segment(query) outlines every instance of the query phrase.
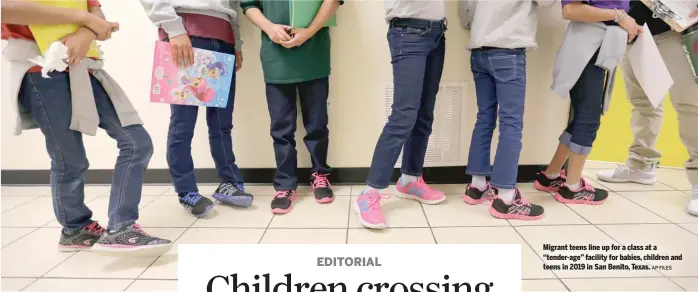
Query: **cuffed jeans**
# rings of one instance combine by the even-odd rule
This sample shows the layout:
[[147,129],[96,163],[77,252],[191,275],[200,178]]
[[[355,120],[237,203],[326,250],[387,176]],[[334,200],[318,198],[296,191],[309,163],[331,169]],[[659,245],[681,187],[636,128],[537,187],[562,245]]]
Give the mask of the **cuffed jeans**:
[[[194,171],[195,169],[191,152],[191,146],[198,114],[200,107],[184,105],[171,105],[171,114],[167,142],[167,160],[175,191],[181,193],[198,191]],[[230,68],[229,73],[233,74],[228,103],[225,108],[206,107],[206,116],[210,149],[220,182],[243,183],[243,178],[237,165],[232,143],[233,114],[235,95],[236,74],[234,68]],[[191,37],[192,47],[230,54],[235,54],[233,45],[219,40],[196,37]]]
[[592,146],[596,138],[600,123],[603,107],[605,88],[605,83],[607,72],[606,70],[595,65],[598,54],[598,50],[590,60],[583,71],[577,82],[570,91],[570,96],[573,114],[572,119],[565,130],[559,138],[560,143],[567,146],[572,153],[587,155],[591,152]]
[[[653,37],[675,83],[669,91],[671,102],[677,113],[678,119],[679,135],[689,154],[689,160],[685,163],[690,183],[694,185],[698,185],[698,132],[694,127],[698,126],[698,86],[694,81],[690,66],[686,60],[683,52],[681,34],[670,31]],[[627,96],[633,107],[631,121],[631,125],[634,136],[634,140],[629,149],[628,166],[639,169],[646,169],[659,160],[661,154],[655,147],[656,143],[663,121],[663,103],[654,108],[638,82],[627,58],[623,59],[621,66],[623,72]],[[629,45],[628,50],[633,46]]]
[[402,173],[415,176],[421,176],[429,138],[431,134],[436,98],[443,69],[445,50],[445,21],[432,21],[417,19],[392,19],[387,35],[392,59],[393,71],[394,95],[392,111],[376,145],[367,182],[373,188],[382,189],[388,187],[392,172],[402,149],[403,153]]
[[[85,204],[84,190],[85,174],[89,166],[81,133],[69,129],[72,113],[70,84],[68,73],[52,72],[49,78],[42,78],[41,73],[27,73],[24,77],[19,94],[20,104],[37,121],[44,136],[48,153],[51,159],[51,169],[50,180],[54,214],[67,233],[81,228],[92,222],[92,212]],[[102,86],[94,77],[90,76],[96,105],[99,116],[99,127],[105,130],[112,139],[116,140],[119,153],[114,169],[110,194],[108,213],[109,222],[107,228],[111,230],[118,230],[135,223],[139,215],[138,208],[141,198],[143,177],[153,152],[152,140],[142,125],[122,126],[110,98]]]
[[[473,74],[476,90],[478,110],[477,119],[472,135],[467,168],[467,174],[478,176],[491,176],[491,183],[494,187],[504,189],[515,189],[517,180],[518,165],[522,144],[523,119],[526,89],[526,57],[524,49],[512,49],[486,48],[471,51],[471,70]],[[497,124],[497,116],[499,116],[499,138],[493,167],[490,164],[490,156],[493,133]]]
[[332,171],[327,163],[329,140],[328,117],[327,105],[329,90],[329,81],[327,77],[303,82],[286,84],[266,84],[266,94],[271,123],[270,132],[273,142],[277,168],[273,183],[275,190],[280,191],[297,189],[297,156],[295,134],[297,127],[297,99],[300,99],[301,110],[306,134],[303,140],[310,154],[312,165],[311,172],[328,174]]

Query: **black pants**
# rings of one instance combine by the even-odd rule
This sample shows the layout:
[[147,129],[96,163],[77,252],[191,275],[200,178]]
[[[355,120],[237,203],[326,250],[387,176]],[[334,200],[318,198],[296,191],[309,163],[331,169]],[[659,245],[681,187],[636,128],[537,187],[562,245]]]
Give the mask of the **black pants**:
[[327,158],[329,139],[327,102],[328,98],[329,85],[328,78],[324,78],[297,83],[285,84],[266,84],[266,95],[271,121],[270,133],[273,138],[273,142],[277,168],[273,183],[276,190],[295,190],[297,186],[296,170],[297,166],[297,156],[295,136],[297,121],[297,108],[296,101],[299,96],[304,126],[307,134],[303,139],[310,154],[312,165],[311,172],[329,173],[331,169],[327,164]]

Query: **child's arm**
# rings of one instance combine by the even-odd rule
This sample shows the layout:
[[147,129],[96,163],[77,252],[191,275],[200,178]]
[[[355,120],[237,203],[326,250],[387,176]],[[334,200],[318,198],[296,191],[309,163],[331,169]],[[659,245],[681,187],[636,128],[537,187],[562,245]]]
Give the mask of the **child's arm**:
[[240,18],[242,17],[242,13],[241,9],[240,4],[237,0],[233,5],[235,7],[233,7],[237,15],[236,19],[233,21],[231,21],[232,29],[234,34],[235,42],[235,50],[236,52],[240,52],[243,44],[241,37],[240,26]]
[[286,42],[282,43],[286,48],[296,47],[301,45],[322,29],[327,22],[334,14],[340,5],[342,5],[344,1],[342,0],[323,0],[323,3],[317,13],[313,20],[308,28],[302,29],[294,29],[294,35],[292,39]]
[[635,20],[622,10],[618,9],[609,9],[593,7],[593,6],[582,3],[581,0],[562,0],[562,15],[564,19],[573,21],[592,22],[615,21],[628,32],[628,36],[630,40],[634,39],[635,37],[642,29],[636,22]]
[[187,68],[195,63],[195,58],[191,42],[183,23],[182,19],[176,12],[174,7],[170,1],[166,0],[139,0],[146,11],[149,18],[156,26],[163,29],[168,36],[172,51],[173,61],[179,68]]
[[258,0],[241,0],[241,6],[243,11],[250,21],[264,31],[273,42],[279,44],[283,41],[286,41],[291,39],[287,31],[290,30],[290,26],[275,24],[268,20],[264,15],[262,11],[261,2]]
[[29,1],[17,0],[2,0],[1,5],[1,13],[2,23],[21,25],[46,25],[69,24],[77,24],[88,28],[94,32],[100,39],[108,39],[111,33],[119,24],[108,22],[93,14],[83,11],[67,8],[58,7],[46,5]]

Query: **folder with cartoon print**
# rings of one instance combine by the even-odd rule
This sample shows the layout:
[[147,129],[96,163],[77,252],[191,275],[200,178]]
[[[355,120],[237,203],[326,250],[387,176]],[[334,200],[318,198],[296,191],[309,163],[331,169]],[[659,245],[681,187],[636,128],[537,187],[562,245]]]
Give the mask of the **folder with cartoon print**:
[[214,107],[223,108],[227,107],[235,66],[235,55],[194,48],[195,64],[187,69],[180,69],[173,63],[171,46],[168,42],[156,41],[155,47],[150,96],[151,102],[184,105]]
[[[42,54],[49,48],[51,44],[70,34],[75,32],[80,26],[76,24],[64,24],[60,25],[30,25],[29,27]],[[49,1],[45,0],[31,0],[41,4],[65,8],[69,8],[79,10],[88,11],[87,0],[53,0]],[[97,41],[93,41],[86,56],[90,58],[100,59],[102,54],[97,45]]]

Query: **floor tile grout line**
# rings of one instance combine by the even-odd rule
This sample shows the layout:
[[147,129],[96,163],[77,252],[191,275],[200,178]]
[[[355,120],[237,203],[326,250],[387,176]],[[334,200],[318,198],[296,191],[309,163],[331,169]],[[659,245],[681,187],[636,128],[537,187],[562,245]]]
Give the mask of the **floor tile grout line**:
[[[16,209],[20,207],[30,203],[42,197],[35,197],[32,199],[28,200],[28,201],[18,205],[14,207],[4,211],[0,214],[4,214]],[[19,197],[15,197],[13,198],[17,198]],[[8,197],[6,198],[11,198],[9,197]]]
[[[507,219],[506,220],[506,221],[509,225],[532,251],[533,251],[536,256],[540,259],[543,264],[545,264],[545,260],[536,251],[532,246],[526,239],[519,231],[511,222],[511,220]],[[550,271],[556,278],[567,290],[568,291],[570,291],[569,287],[561,280],[559,275],[554,271]],[[523,264],[523,249],[522,251],[522,266]]]
[[[430,226],[434,229],[457,228],[492,228],[512,226],[515,227],[563,227],[567,226],[571,227],[578,226],[587,226],[592,225],[603,226],[646,225],[677,225],[686,231],[686,229],[679,224],[698,225],[698,223],[678,223],[669,222],[665,223],[611,223],[595,224],[591,223],[567,224],[535,224],[513,225],[446,225]],[[330,227],[301,226],[295,227],[275,227],[255,226],[201,226],[197,227],[177,226],[159,226],[145,225],[144,228],[173,229],[259,229],[269,229],[273,230],[277,229],[281,230],[288,229],[292,230],[303,229],[347,229],[344,226]],[[43,229],[55,229],[62,228],[59,226],[1,226],[5,229],[18,229],[22,228]],[[390,229],[410,229],[429,228],[429,226],[402,226],[392,227],[391,225]],[[363,227],[349,227],[348,229],[363,229]],[[691,234],[695,233],[689,231]]]
[[1,247],[0,246],[0,250],[10,246],[11,245],[20,240],[41,229],[42,228],[33,228],[35,229],[26,234],[6,244],[5,246]]
[[424,204],[420,202],[419,203],[419,204],[423,214],[428,227],[433,239],[435,244],[438,244],[438,240],[436,238],[435,234],[431,225],[429,221],[429,219],[424,208]]
[[[685,230],[691,234],[696,234],[694,235],[698,236],[698,234],[697,234],[686,228],[685,228],[679,224],[694,224],[692,223],[681,223],[675,222],[657,213],[642,205],[638,203],[626,196],[619,193],[616,193],[620,196],[647,211],[669,222],[668,224],[675,225],[676,226],[681,229]],[[661,223],[663,224],[667,224],[668,223]]]
[[[352,198],[353,197],[350,197],[348,207],[347,222],[346,226],[345,239],[345,244],[350,244],[348,243],[349,239],[349,235],[351,218],[351,213],[356,211],[353,210],[354,204]],[[354,186],[350,187],[350,195],[352,191],[353,193],[353,187]]]
[[277,216],[276,214],[272,213],[272,215],[267,224],[266,228],[264,228],[264,230],[257,243],[257,244],[261,244],[262,241],[275,217]]

